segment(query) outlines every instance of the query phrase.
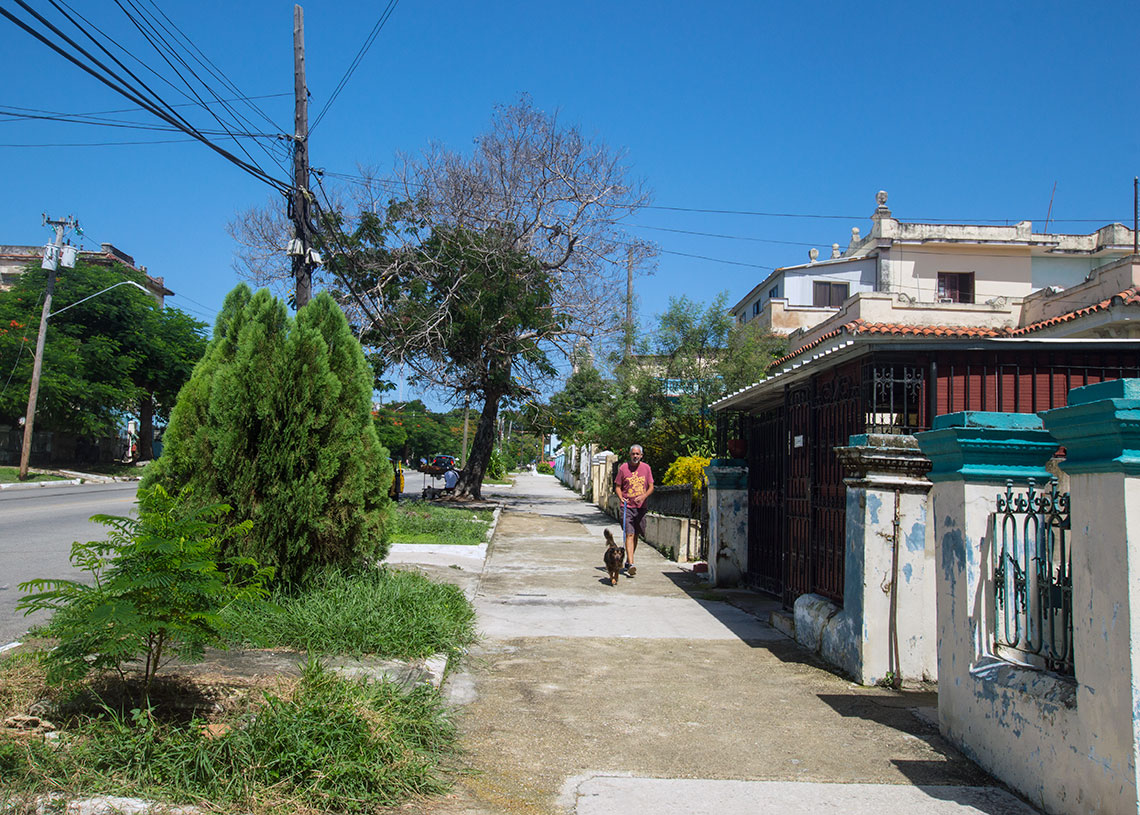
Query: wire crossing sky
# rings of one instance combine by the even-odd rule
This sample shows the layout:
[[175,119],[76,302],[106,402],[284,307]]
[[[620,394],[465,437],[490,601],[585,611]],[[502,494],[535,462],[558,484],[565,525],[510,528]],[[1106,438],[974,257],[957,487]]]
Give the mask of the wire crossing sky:
[[[854,226],[866,235],[879,188],[889,191],[889,207],[899,220],[1001,223],[1032,220],[1039,229],[1086,233],[1112,221],[1132,223],[1132,178],[1140,172],[1133,33],[1140,27],[1140,3],[1113,0],[1081,7],[1055,2],[1033,4],[767,3],[716,0],[698,5],[586,0],[568,5],[515,2],[315,0],[303,3],[311,122],[310,163],[323,171],[323,185],[351,192],[366,172],[387,173],[398,152],[418,153],[434,140],[464,150],[487,125],[493,106],[529,93],[536,104],[618,149],[655,192],[654,202],[625,223],[631,240],[652,240],[660,249],[653,274],[636,284],[643,326],[681,293],[704,303],[726,289],[734,303],[775,267],[805,262],[809,248],[847,247]],[[0,158],[10,190],[0,203],[1,244],[43,244],[40,212],[72,213],[85,224],[87,248],[112,242],[176,291],[170,302],[210,321],[237,280],[226,224],[241,210],[279,200],[292,175],[292,3],[174,3],[164,0],[1,0]]]

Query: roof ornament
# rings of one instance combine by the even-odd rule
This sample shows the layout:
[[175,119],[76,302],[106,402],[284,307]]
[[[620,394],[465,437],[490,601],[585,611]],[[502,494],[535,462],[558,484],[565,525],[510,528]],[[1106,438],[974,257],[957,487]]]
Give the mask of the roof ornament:
[[832,243],[832,251],[831,258],[836,259],[841,257],[840,246],[838,243]]
[[819,250],[813,247],[809,251],[808,255],[811,263],[815,263],[817,261],[819,254]]

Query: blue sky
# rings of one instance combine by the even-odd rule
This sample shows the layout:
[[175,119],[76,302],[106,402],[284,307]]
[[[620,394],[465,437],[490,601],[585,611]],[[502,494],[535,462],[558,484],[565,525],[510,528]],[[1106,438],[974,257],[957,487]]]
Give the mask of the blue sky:
[[[621,151],[654,191],[654,205],[628,223],[631,234],[656,241],[662,252],[653,276],[638,283],[640,319],[646,324],[678,294],[706,302],[725,289],[734,303],[774,267],[806,261],[810,246],[847,245],[852,225],[867,231],[877,189],[886,189],[894,216],[904,220],[986,221],[1031,219],[1042,228],[1055,186],[1051,231],[1086,232],[1113,220],[1132,224],[1132,178],[1140,172],[1134,32],[1140,27],[1140,3],[920,3],[604,2],[548,3],[400,0],[370,51],[311,137],[311,163],[335,172],[355,173],[358,163],[388,170],[397,151],[418,151],[433,139],[462,150],[486,126],[494,104],[512,102],[522,93]],[[268,201],[273,191],[197,143],[71,147],[43,145],[178,138],[170,134],[0,117],[0,161],[7,184],[0,202],[0,244],[42,243],[49,237],[39,213],[76,215],[85,226],[87,247],[113,242],[177,293],[169,302],[209,321],[237,279],[225,225],[239,210]],[[292,2],[155,2],[245,95],[281,95],[257,101],[281,132],[292,132]],[[77,113],[124,108],[124,100],[2,18],[0,105]],[[312,117],[321,110],[386,3],[316,0],[304,4]],[[161,65],[113,1],[89,0],[79,9],[155,69]],[[698,213],[687,209],[750,211],[785,216]],[[164,99],[182,102],[175,92],[154,80]],[[0,7],[18,13],[14,0],[0,0]]]

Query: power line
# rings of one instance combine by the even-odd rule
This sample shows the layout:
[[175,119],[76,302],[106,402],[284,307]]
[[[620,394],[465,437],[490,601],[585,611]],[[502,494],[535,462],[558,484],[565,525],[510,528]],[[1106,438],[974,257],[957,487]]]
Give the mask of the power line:
[[[62,46],[4,8],[0,6],[0,14],[8,19],[88,74],[158,117],[179,128],[250,174],[282,191],[289,190],[288,185],[270,176],[260,168],[246,162],[212,142],[170,108],[168,104],[111,55],[112,60],[122,67],[143,89],[134,87],[22,0],[14,0],[18,5],[72,48],[88,60],[90,64],[86,63]],[[143,90],[156,100],[152,101],[143,96]],[[106,53],[106,48],[96,43],[98,47]],[[89,39],[93,39],[87,32],[80,28]],[[68,18],[72,24],[78,26],[73,19]]]
[[309,135],[314,131],[343,89],[352,75],[359,66],[363,59],[394,10],[400,0],[389,0],[388,4],[343,76],[309,128]]

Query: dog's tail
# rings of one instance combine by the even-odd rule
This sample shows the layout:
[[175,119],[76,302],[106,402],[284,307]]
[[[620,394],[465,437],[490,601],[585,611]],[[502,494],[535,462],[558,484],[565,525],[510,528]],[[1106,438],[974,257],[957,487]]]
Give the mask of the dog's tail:
[[608,545],[616,546],[615,541],[609,529],[604,529],[604,536]]

